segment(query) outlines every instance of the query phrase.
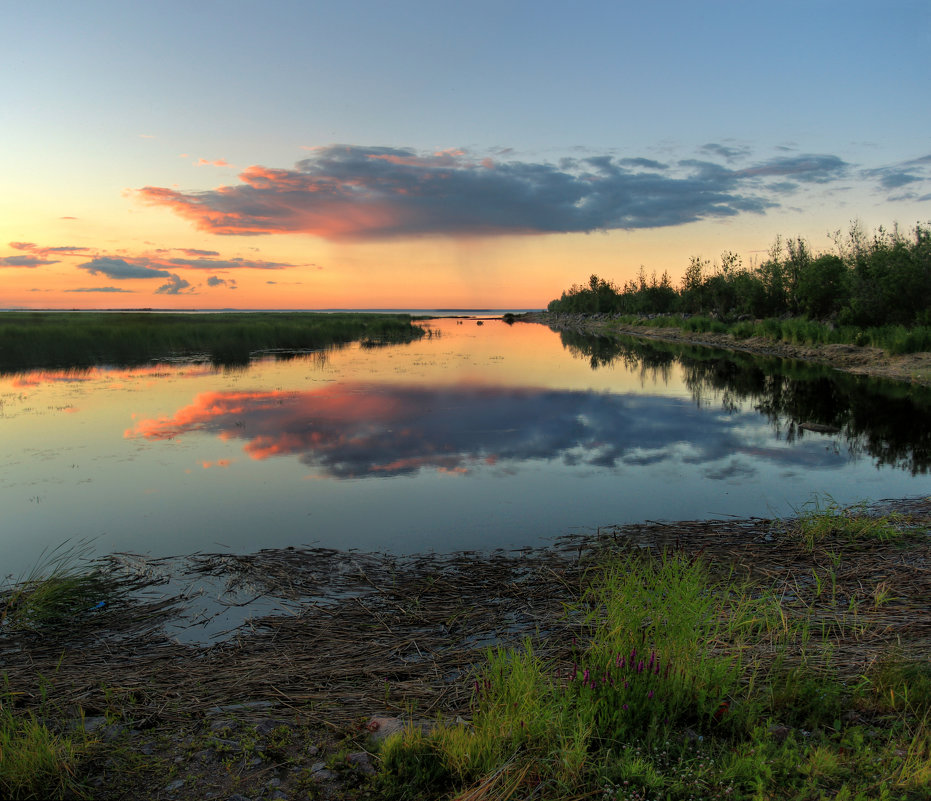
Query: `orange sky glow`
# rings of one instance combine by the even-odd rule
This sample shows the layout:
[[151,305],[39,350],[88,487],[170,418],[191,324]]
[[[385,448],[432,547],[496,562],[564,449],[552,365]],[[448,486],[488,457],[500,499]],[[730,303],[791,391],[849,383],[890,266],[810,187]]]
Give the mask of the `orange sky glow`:
[[858,221],[867,232],[899,224],[906,230],[931,218],[931,105],[916,103],[931,81],[926,37],[931,6],[915,3],[907,13],[855,0],[838,16],[828,4],[699,5],[672,0],[635,9],[604,3],[532,9],[533,26],[524,11],[478,0],[467,20],[453,7],[404,0],[405,14],[382,4],[314,6],[274,2],[223,17],[178,1],[113,7],[105,0],[63,6],[38,0],[8,16],[0,62],[5,81],[4,190],[0,195],[0,308],[489,308],[538,309],[593,273],[622,285],[643,270],[679,281],[693,255],[713,262],[728,250],[751,268],[779,237],[806,239],[815,252],[832,250],[831,234]]

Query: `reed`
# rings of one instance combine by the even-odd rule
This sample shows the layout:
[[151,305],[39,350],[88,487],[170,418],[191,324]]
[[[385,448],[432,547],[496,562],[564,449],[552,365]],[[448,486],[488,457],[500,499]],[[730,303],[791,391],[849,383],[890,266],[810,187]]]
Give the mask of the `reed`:
[[314,351],[362,340],[368,343],[407,343],[424,335],[424,330],[415,324],[409,315],[393,314],[276,312],[272,313],[222,313],[210,314],[129,312],[124,313],[0,312],[0,372],[14,372],[37,367],[84,367],[101,364],[130,366],[164,358],[187,357],[200,358],[221,365],[244,364],[256,353],[278,351]]
[[[388,798],[436,797],[429,783],[439,781],[456,799],[497,797],[478,793],[480,788],[507,784],[511,798],[603,798],[629,801],[657,798],[809,798],[818,797],[919,799],[928,788],[930,671],[918,661],[890,659],[863,672],[853,687],[846,685],[834,663],[832,637],[845,626],[827,627],[812,606],[786,605],[774,588],[749,584],[733,575],[714,578],[702,561],[672,551],[653,556],[633,552],[605,563],[569,615],[580,623],[582,636],[572,641],[570,665],[544,658],[529,638],[519,647],[491,649],[474,681],[471,725],[439,724],[431,734],[401,735],[385,746],[379,790]],[[877,736],[878,720],[887,728]]]

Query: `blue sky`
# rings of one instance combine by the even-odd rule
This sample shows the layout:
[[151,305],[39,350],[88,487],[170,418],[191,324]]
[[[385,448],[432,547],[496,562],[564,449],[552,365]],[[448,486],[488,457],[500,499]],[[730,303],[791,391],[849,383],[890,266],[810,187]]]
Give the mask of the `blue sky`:
[[[829,247],[828,233],[859,219],[869,228],[931,220],[931,4],[924,2],[748,2],[568,3],[272,2],[33,3],[7,9],[0,39],[4,113],[0,129],[6,190],[0,200],[0,305],[74,305],[75,289],[84,303],[113,306],[113,292],[126,293],[120,303],[148,305],[167,272],[175,277],[159,300],[189,306],[404,305],[399,279],[416,305],[460,301],[497,305],[542,305],[567,285],[595,271],[621,282],[644,266],[678,276],[692,254],[713,258],[727,248],[749,261],[778,235],[807,237],[816,249]],[[152,272],[148,276],[88,269],[103,258]],[[185,251],[208,253],[206,265],[184,265]],[[23,267],[23,253],[49,263]],[[283,265],[269,284],[268,264]]]

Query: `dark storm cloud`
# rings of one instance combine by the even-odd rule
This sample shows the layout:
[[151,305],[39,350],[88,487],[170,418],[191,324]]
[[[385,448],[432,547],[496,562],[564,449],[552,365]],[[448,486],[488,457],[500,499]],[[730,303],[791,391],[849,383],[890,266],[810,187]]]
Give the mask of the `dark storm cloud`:
[[747,213],[760,214],[777,205],[760,178],[789,177],[796,183],[826,183],[845,176],[848,164],[833,155],[804,155],[778,158],[735,170],[711,162],[686,160],[672,167],[647,159],[616,158],[609,155],[564,159],[557,164],[477,159],[460,150],[424,155],[413,150],[381,147],[329,146],[317,150],[290,170],[251,166],[239,175],[241,183],[199,193],[149,186],[138,191],[145,202],[167,206],[202,230],[223,234],[305,233],[335,240],[369,240],[422,235],[455,236],[569,232],[666,227]]

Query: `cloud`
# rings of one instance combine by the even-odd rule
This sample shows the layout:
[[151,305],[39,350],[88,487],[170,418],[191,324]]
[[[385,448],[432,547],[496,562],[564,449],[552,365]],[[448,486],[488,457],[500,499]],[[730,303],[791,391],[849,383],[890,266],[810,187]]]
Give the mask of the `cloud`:
[[[171,416],[139,420],[124,436],[155,440],[176,438],[191,432],[209,432],[224,440],[242,440],[244,451],[254,460],[291,455],[337,479],[407,475],[423,470],[465,472],[489,465],[516,466],[529,460],[549,460],[582,467],[620,468],[683,461],[725,471],[722,462],[748,450],[740,428],[758,419],[754,411],[726,418],[716,414],[705,415],[697,426],[692,402],[683,399],[614,395],[592,392],[489,386],[418,386],[346,382],[306,391],[205,392]],[[778,459],[815,459],[818,466],[829,468],[844,464],[844,457],[801,445],[778,451]]]
[[[760,179],[787,176],[797,183],[825,183],[843,178],[849,165],[834,155],[803,155],[778,158],[736,170],[705,161],[680,161],[673,167],[647,159],[617,159],[609,155],[564,159],[558,165],[520,161],[491,162],[457,150],[423,155],[411,149],[333,145],[312,150],[312,155],[286,170],[255,165],[240,172],[240,183],[205,191],[186,191],[150,186],[137,190],[141,201],[169,208],[201,229],[215,234],[248,235],[301,232],[333,240],[371,240],[424,235],[495,235],[668,227],[746,213],[760,214],[777,205]],[[731,151],[715,144],[716,153]]]
[[189,248],[177,249],[190,257],[215,257],[220,255],[219,252],[210,250],[204,250]]
[[750,152],[748,148],[744,147],[730,147],[716,143],[709,143],[699,148],[700,151],[709,155],[723,158],[729,162],[742,157],[748,156]]
[[26,255],[14,256],[0,258],[0,267],[17,267],[34,268],[41,265],[53,264],[58,263],[58,260],[43,259],[37,256]]
[[[175,271],[181,269],[224,271],[244,269],[281,270],[297,266],[293,264],[241,258],[225,259],[213,258],[214,251],[200,251],[182,248],[181,252],[195,256],[197,258],[181,258],[163,254],[171,253],[171,249],[160,249],[153,255],[143,255],[119,257],[102,255],[77,266],[93,274],[101,274],[114,279],[127,279],[168,278],[177,279]],[[178,291],[167,285],[159,290],[173,295]],[[185,282],[186,287],[191,285]]]
[[110,278],[121,279],[169,278],[171,274],[164,270],[152,269],[143,265],[131,263],[123,259],[107,257],[99,257],[78,266],[93,275],[104,275]]
[[65,292],[78,293],[132,293],[134,291],[123,288],[108,286],[109,287],[89,288],[77,288],[64,290]]
[[88,252],[88,248],[73,246],[63,246],[51,247],[41,246],[31,242],[27,242],[15,241],[8,244],[13,249],[26,252],[40,258],[46,259],[51,255],[80,255]]
[[236,258],[226,260],[210,258],[199,258],[195,259],[173,258],[162,259],[156,258],[149,261],[165,268],[181,268],[211,270],[258,269],[265,270],[279,270],[297,266],[293,264]]
[[776,158],[758,165],[740,170],[736,174],[742,177],[748,177],[791,176],[794,180],[809,183],[825,183],[843,178],[847,175],[849,165],[838,157],[829,155],[803,155],[799,156]]
[[191,284],[186,280],[177,275],[173,274],[169,276],[169,281],[155,290],[156,294],[176,295],[179,294],[188,294],[185,290],[192,292]]
[[[867,169],[861,172],[862,177],[878,181],[880,188],[887,191],[897,189],[913,184],[931,180],[931,155],[929,155],[877,168]],[[915,200],[915,193],[910,192],[889,197],[890,200],[904,199]]]
[[223,279],[217,276],[211,276],[207,278],[207,285],[211,287],[226,286],[230,289],[237,289],[236,280],[234,279]]
[[195,161],[195,166],[209,166],[226,167],[231,166],[225,159],[209,160],[201,158],[196,162]]

